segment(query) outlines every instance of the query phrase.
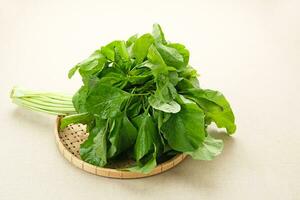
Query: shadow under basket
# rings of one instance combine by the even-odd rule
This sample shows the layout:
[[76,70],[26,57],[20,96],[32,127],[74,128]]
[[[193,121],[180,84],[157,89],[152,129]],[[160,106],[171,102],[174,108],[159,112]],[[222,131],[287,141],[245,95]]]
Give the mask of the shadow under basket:
[[151,172],[147,174],[126,171],[122,170],[118,170],[117,168],[124,168],[134,161],[132,161],[127,159],[119,160],[109,166],[105,168],[92,165],[82,160],[81,160],[79,152],[80,144],[86,140],[88,136],[85,125],[79,124],[70,125],[63,130],[60,130],[60,117],[57,117],[55,129],[55,137],[58,148],[62,155],[73,165],[87,172],[97,175],[105,177],[124,179],[129,179],[146,177],[156,175],[168,170],[176,166],[185,159],[186,155],[182,154],[178,154],[168,160],[161,163]]

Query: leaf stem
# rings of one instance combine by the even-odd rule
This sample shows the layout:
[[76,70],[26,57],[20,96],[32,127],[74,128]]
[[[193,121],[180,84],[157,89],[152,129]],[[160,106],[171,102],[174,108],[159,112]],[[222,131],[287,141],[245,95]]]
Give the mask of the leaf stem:
[[31,110],[50,114],[55,115],[64,115],[75,114],[76,112],[72,102],[72,96],[58,93],[41,92],[25,90],[17,87],[14,87],[11,92],[10,96],[13,102],[14,103],[18,105]]

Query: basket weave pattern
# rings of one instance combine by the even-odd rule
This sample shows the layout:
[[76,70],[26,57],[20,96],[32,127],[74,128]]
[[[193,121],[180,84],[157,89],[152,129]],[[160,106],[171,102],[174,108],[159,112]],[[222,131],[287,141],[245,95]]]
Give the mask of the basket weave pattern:
[[84,125],[80,124],[71,125],[63,130],[59,130],[60,118],[58,117],[56,122],[55,131],[55,136],[57,145],[59,150],[64,157],[71,163],[77,167],[83,170],[96,175],[107,177],[124,179],[145,177],[155,175],[163,172],[172,168],[178,164],[183,161],[186,155],[182,154],[177,155],[171,159],[163,163],[158,165],[151,173],[147,174],[126,171],[116,170],[118,169],[98,167],[90,164],[81,160],[79,152],[80,144],[84,142],[87,138],[88,134]]

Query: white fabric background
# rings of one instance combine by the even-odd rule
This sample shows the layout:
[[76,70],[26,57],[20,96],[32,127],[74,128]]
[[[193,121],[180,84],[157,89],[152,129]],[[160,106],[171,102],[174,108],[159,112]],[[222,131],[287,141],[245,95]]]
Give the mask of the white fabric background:
[[[0,0],[0,121],[1,125],[0,150],[0,200],[23,199],[107,199],[201,199],[209,200],[224,199],[237,200],[270,199],[300,200],[300,135],[299,130],[300,96],[299,92],[300,80],[300,22],[299,1],[273,1],[269,0],[239,1],[187,1],[164,1],[160,0],[144,1],[134,0],[130,1],[100,0],[89,1],[53,0],[49,1],[21,0]],[[86,173],[70,165],[59,153],[55,145],[53,131],[54,117],[31,112],[16,107],[9,101],[9,90],[16,84],[30,89],[74,92],[81,85],[79,75],[71,80],[67,80],[67,71],[75,64],[85,58],[98,47],[115,39],[125,39],[135,33],[144,33],[150,31],[154,22],[160,22],[168,40],[185,43],[191,53],[191,64],[196,67],[201,75],[200,80],[202,87],[221,90],[229,100],[235,112],[238,127],[236,135],[230,138],[220,134],[225,141],[224,153],[212,162],[195,161],[188,159],[177,167],[163,174],[149,178],[134,180],[119,180],[104,178]]]

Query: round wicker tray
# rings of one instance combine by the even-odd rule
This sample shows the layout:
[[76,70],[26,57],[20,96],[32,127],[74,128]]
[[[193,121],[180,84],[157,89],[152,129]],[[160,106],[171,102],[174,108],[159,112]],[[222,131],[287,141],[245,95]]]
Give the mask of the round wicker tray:
[[[63,130],[59,130],[60,122],[61,117],[58,117],[56,121],[55,132],[55,137],[58,148],[62,155],[73,165],[87,172],[97,175],[107,177],[123,179],[139,178],[146,177],[154,175],[159,174],[176,166],[185,159],[186,155],[182,154],[179,154],[168,160],[158,165],[151,173],[147,174],[131,172],[127,171],[123,171],[112,168],[108,168],[98,167],[90,164],[81,160],[79,153],[80,144],[84,142],[88,136],[85,125],[79,124],[71,125]],[[129,161],[123,162],[117,164],[117,167],[122,167],[126,162],[127,165]]]

